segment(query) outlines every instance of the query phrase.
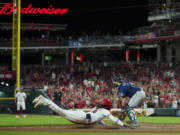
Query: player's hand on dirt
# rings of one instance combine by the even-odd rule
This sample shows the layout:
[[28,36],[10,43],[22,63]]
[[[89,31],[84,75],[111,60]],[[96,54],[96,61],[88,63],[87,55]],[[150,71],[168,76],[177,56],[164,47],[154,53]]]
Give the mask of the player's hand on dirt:
[[123,128],[135,129],[134,128],[133,126],[126,123],[124,123]]
[[130,127],[129,126],[128,124],[124,123],[123,127],[126,128]]
[[129,124],[125,123],[123,126],[123,128],[135,129],[134,125],[133,127],[132,124]]

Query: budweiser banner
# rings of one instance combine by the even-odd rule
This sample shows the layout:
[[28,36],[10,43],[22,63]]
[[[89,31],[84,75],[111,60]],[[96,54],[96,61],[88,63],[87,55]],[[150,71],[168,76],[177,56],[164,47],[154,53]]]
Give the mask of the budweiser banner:
[[[26,7],[22,7],[21,10],[21,14],[32,14],[36,15],[34,14],[45,15],[60,15],[67,14],[68,12],[68,8],[56,8],[51,5],[47,8],[34,7],[32,6],[34,5],[30,4]],[[16,13],[17,9],[15,9],[15,11],[13,11],[13,8],[14,4],[12,3],[0,3],[0,15],[7,15],[11,14]]]

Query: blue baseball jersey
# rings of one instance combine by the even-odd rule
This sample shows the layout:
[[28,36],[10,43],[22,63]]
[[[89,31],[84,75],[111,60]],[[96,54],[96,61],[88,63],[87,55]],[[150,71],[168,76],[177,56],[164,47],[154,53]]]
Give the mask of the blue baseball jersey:
[[122,82],[124,83],[120,83],[122,84],[118,87],[118,90],[122,98],[126,97],[130,97],[131,98],[136,92],[141,90],[141,88],[137,86],[132,84],[133,83]]

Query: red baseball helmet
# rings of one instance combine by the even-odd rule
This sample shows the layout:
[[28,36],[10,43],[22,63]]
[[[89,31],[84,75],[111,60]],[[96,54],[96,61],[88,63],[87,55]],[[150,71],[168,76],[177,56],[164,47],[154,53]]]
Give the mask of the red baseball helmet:
[[110,110],[111,106],[111,101],[109,101],[109,100],[105,98],[105,100],[104,98],[101,102],[101,105],[107,106],[105,107]]

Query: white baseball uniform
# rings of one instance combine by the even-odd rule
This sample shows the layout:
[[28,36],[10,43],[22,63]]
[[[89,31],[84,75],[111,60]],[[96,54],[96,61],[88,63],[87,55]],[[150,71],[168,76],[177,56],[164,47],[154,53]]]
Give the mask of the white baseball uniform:
[[81,110],[66,110],[61,108],[54,103],[50,100],[47,99],[43,97],[39,100],[39,104],[46,105],[52,110],[59,114],[61,116],[74,123],[81,124],[93,124],[105,118],[106,117],[110,119],[111,121],[115,122],[115,124],[122,126],[125,124],[119,119],[115,117],[111,114],[109,110],[102,108],[94,108],[89,112],[85,112]]
[[24,111],[26,108],[25,104],[26,94],[23,92],[18,92],[17,94],[16,92],[17,106],[17,110],[20,110],[21,107]]

